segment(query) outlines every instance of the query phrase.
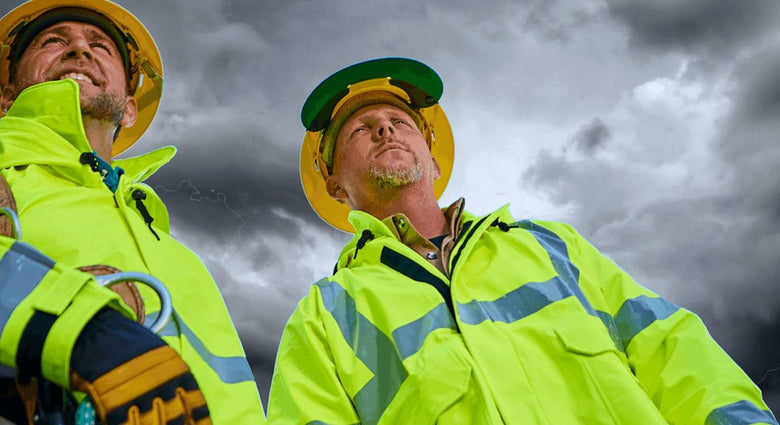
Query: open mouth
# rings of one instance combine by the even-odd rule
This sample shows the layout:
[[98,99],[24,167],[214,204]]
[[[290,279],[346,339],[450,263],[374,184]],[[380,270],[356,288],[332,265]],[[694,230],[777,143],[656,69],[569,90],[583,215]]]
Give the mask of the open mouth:
[[72,79],[76,81],[85,81],[90,83],[95,86],[99,85],[88,75],[80,72],[68,72],[60,76],[60,80],[68,78]]

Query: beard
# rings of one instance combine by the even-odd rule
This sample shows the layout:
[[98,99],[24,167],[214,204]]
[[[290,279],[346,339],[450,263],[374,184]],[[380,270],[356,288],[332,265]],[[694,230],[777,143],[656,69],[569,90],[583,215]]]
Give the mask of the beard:
[[109,123],[116,126],[119,126],[125,110],[125,98],[111,93],[102,93],[86,98],[81,98],[81,110],[83,118],[89,117],[95,120]]
[[422,178],[422,165],[418,159],[414,165],[404,167],[390,168],[382,168],[372,165],[369,169],[369,176],[372,177],[380,189],[394,189],[402,187],[406,185],[419,182]]

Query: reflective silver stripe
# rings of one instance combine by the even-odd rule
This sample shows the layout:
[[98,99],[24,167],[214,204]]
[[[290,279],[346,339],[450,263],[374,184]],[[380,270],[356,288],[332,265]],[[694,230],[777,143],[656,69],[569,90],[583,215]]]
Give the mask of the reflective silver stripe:
[[632,338],[656,320],[663,320],[679,309],[676,305],[662,298],[654,298],[643,296],[625,301],[613,319],[605,312],[597,311],[592,307],[579,286],[578,281],[579,270],[569,260],[568,253],[565,242],[552,232],[537,224],[529,221],[523,221],[516,224],[532,233],[537,240],[548,253],[555,269],[568,285],[588,313],[600,318],[605,325],[616,346],[623,352]]
[[412,322],[400,327],[393,331],[392,336],[398,350],[403,360],[419,351],[428,335],[436,329],[447,328],[456,330],[456,325],[451,316],[448,308],[445,303],[441,303],[423,316]]
[[524,220],[516,223],[520,227],[530,232],[541,246],[545,249],[555,270],[579,301],[588,314],[596,316],[598,315],[584,294],[579,286],[579,270],[570,260],[565,242],[557,235],[553,232],[539,225],[528,220]]
[[704,425],[736,425],[767,424],[778,425],[777,420],[770,411],[760,409],[753,403],[743,400],[732,404],[715,409],[708,415]]
[[24,242],[15,242],[0,260],[0,330],[4,328],[11,314],[18,304],[27,297],[40,282],[49,270],[54,267],[54,262]]
[[640,332],[657,320],[663,320],[675,313],[680,307],[660,297],[649,297],[644,295],[625,301],[615,316],[615,321],[624,346],[627,347],[631,340]]
[[[254,380],[253,374],[246,358],[242,356],[228,357],[218,356],[210,352],[201,340],[187,325],[178,313],[174,310],[172,316],[173,320],[169,320],[165,327],[157,334],[160,336],[177,336],[184,335],[190,344],[198,354],[216,373],[222,382],[231,384]],[[158,311],[147,315],[147,320],[154,321],[159,313]]]
[[465,304],[458,303],[458,315],[463,323],[478,324],[485,320],[489,320],[508,323],[521,319],[537,311],[553,302],[561,300],[570,296],[575,296],[588,314],[604,319],[591,305],[579,286],[579,270],[570,260],[565,242],[553,232],[533,222],[525,220],[513,224],[532,234],[537,241],[547,253],[552,265],[558,276],[544,282],[536,282],[526,283],[494,301],[483,301],[473,300]]
[[465,304],[458,303],[458,315],[463,323],[476,325],[486,320],[498,322],[511,323],[534,313],[552,303],[574,295],[567,284],[558,276],[545,282],[531,282],[517,288],[497,299],[492,301],[483,301],[473,300]]
[[616,323],[613,317],[608,313],[600,310],[596,310],[597,315],[601,320],[604,324],[608,331],[609,335],[618,350],[625,352],[625,347],[624,347],[622,338],[620,334]]
[[365,317],[357,311],[354,299],[337,282],[324,279],[315,284],[319,287],[325,309],[329,311],[337,323],[345,339],[356,355],[374,375],[371,379],[353,398],[362,424],[375,425],[408,375],[391,340]]

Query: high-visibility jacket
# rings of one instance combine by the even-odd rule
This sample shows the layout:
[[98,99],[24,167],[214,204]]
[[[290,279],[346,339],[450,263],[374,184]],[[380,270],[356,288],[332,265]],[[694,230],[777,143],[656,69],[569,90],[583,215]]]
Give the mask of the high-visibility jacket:
[[[199,258],[169,235],[168,213],[160,198],[143,181],[173,157],[175,148],[167,147],[133,158],[115,160],[112,165],[125,169],[114,194],[103,182],[99,174],[80,161],[81,153],[93,151],[85,137],[79,105],[78,85],[70,79],[34,85],[21,93],[0,123],[0,171],[12,189],[21,223],[22,240],[63,266],[76,267],[99,264],[111,266],[121,270],[146,273],[154,276],[165,284],[171,295],[174,311],[172,318],[160,333],[163,339],[179,353],[190,368],[204,395],[214,424],[257,424],[265,421],[257,387],[241,344],[218,288]],[[44,290],[33,290],[21,303],[22,307],[37,304],[29,298],[67,300],[75,295],[71,285],[50,285]],[[146,305],[147,320],[153,320],[159,312],[159,301],[154,291],[139,283],[139,289]],[[140,201],[153,219],[149,227],[139,210],[137,190],[146,196]],[[64,335],[61,341],[47,341],[46,344],[72,347],[76,335]],[[3,329],[3,341],[19,329]],[[67,369],[55,372],[67,376]]]
[[356,229],[355,238],[342,250],[334,275],[315,284],[296,308],[284,331],[276,362],[268,406],[268,423],[387,424],[643,424],[778,424],[762,400],[760,391],[709,335],[698,316],[662,298],[637,283],[566,224],[534,221],[514,222],[506,207],[481,218],[464,213],[462,229],[448,262],[449,277],[397,239],[383,222],[361,211],[351,211],[350,221]]

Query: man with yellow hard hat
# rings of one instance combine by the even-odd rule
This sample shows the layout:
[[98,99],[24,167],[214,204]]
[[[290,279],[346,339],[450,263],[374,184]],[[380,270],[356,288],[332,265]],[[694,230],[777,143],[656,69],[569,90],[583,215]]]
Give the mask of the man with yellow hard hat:
[[[264,423],[264,416],[257,389],[240,341],[216,285],[200,259],[170,236],[167,210],[158,196],[143,181],[173,157],[176,148],[166,147],[134,158],[113,159],[136,142],[152,121],[162,93],[162,66],[157,47],[144,26],[130,12],[107,0],[32,0],[17,7],[0,20],[0,157],[0,203],[4,233],[0,238],[0,383],[0,417],[17,423],[242,424]],[[108,290],[95,276],[118,273],[123,279],[142,274],[164,284],[168,292],[125,280]],[[154,322],[156,334],[144,326]]]
[[453,143],[449,124],[438,102],[443,87],[437,73],[422,63],[405,58],[385,58],[355,64],[332,75],[315,88],[303,106],[302,119],[306,130],[300,161],[303,188],[314,210],[329,224],[355,234],[340,255],[333,275],[316,283],[294,311],[284,331],[275,367],[268,407],[268,423],[389,424],[698,424],[777,424],[757,388],[710,336],[697,316],[642,287],[568,225],[547,221],[514,220],[506,206],[484,217],[466,213],[463,198],[443,209],[436,202],[448,180],[453,160]]

